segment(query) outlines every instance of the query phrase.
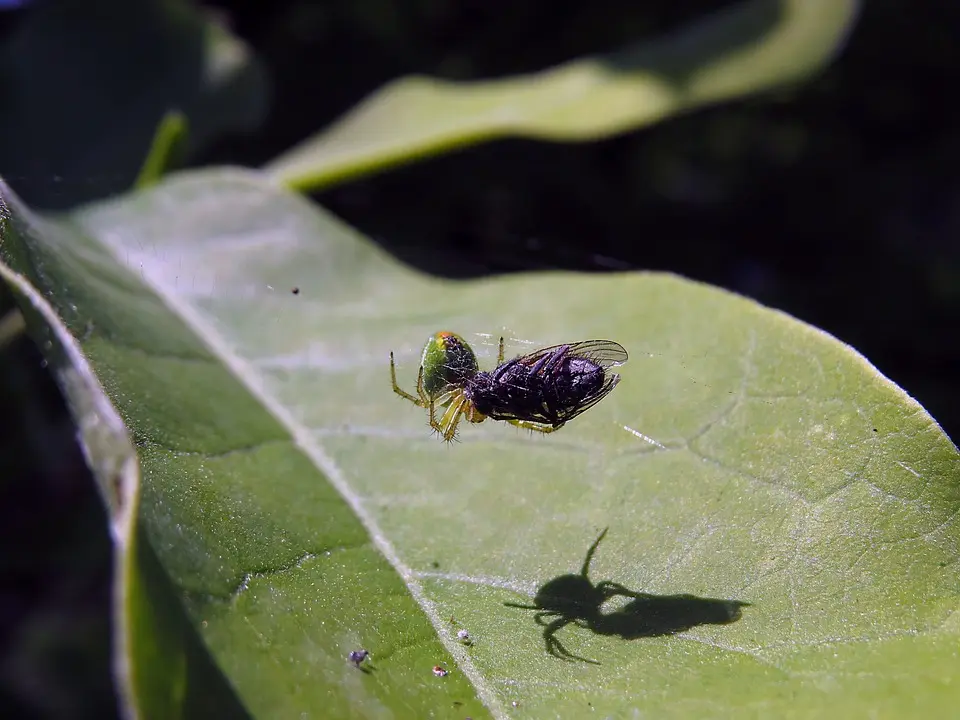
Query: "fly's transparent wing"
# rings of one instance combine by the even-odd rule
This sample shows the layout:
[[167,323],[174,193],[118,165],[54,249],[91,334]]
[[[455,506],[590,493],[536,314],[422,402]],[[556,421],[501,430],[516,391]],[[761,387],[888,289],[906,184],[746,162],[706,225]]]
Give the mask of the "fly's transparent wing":
[[628,359],[628,354],[621,344],[608,340],[589,340],[581,342],[570,344],[567,353],[568,357],[578,357],[588,359],[596,363],[605,369],[624,364]]
[[621,344],[608,340],[590,340],[579,342],[554,345],[539,349],[531,353],[519,357],[515,360],[525,366],[530,367],[562,350],[564,358],[581,358],[589,360],[605,369],[624,364],[628,359],[628,354]]
[[617,385],[620,380],[620,376],[616,374],[608,374],[605,379],[603,384],[599,390],[585,398],[582,399],[579,403],[560,408],[558,414],[564,423],[568,422],[600,402]]

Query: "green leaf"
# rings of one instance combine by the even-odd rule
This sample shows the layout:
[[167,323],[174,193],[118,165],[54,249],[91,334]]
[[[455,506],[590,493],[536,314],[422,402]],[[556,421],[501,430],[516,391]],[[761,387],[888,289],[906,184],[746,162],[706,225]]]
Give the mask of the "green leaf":
[[[78,425],[80,442],[109,514],[111,535],[114,542],[114,676],[121,703],[128,717],[244,717],[246,713],[193,630],[157,560],[136,524],[138,473],[135,452],[121,420],[93,374],[75,339],[70,335],[51,306],[27,280],[0,261],[0,276],[17,298],[35,338],[40,340]],[[14,228],[24,218],[14,218],[8,226],[4,198],[0,195],[0,238],[5,251],[20,240]]]
[[573,142],[588,141],[644,127],[684,112],[802,80],[823,68],[838,52],[855,23],[860,7],[860,0],[747,0],[671,34],[607,55],[578,59],[538,73],[497,80],[459,83],[415,76],[399,79],[382,88],[325,131],[272,160],[265,168],[288,187],[310,192],[364,174],[477,143],[510,136]]
[[0,171],[15,184],[26,200],[45,208],[64,208],[129,189],[136,179],[161,120],[170,111],[182,111],[191,129],[188,153],[202,148],[223,133],[250,130],[260,123],[266,112],[266,76],[245,45],[206,17],[192,3],[181,0],[99,0],[95,3],[75,2],[36,3],[0,45]]
[[[146,536],[214,658],[254,716],[469,716],[527,717],[648,714],[652,716],[945,716],[957,705],[960,631],[960,454],[931,417],[855,351],[812,327],[735,295],[668,275],[639,273],[599,276],[553,273],[453,282],[420,276],[300,197],[282,191],[260,176],[227,170],[176,175],[145,193],[85,209],[63,222],[34,218],[4,189],[13,216],[0,244],[4,257],[44,289],[73,330],[137,442],[142,478],[140,516]],[[503,423],[464,424],[459,445],[446,446],[430,435],[424,411],[394,396],[389,387],[387,355],[396,352],[403,386],[413,386],[421,342],[444,327],[466,335],[489,367],[502,331],[514,353],[542,344],[597,337],[618,340],[633,354],[611,396],[555,434],[531,437]],[[545,628],[525,606],[547,585],[561,596],[539,600],[576,617],[553,635],[567,652],[599,664],[558,659],[545,650]],[[604,527],[609,528],[588,569],[591,582],[612,581],[631,591],[593,609],[571,602],[590,546]],[[373,653],[369,675],[347,664],[345,654],[362,646]],[[473,645],[458,643],[457,630],[468,629]],[[452,672],[443,679],[430,672],[438,662]]]

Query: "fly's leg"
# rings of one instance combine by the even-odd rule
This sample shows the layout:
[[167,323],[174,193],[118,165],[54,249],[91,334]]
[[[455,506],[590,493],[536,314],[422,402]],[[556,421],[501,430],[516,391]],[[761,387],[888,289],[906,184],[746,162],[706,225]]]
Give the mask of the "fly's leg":
[[519,428],[527,429],[544,434],[548,434],[560,429],[564,423],[554,425],[530,421],[511,419],[506,421]]
[[551,370],[556,363],[560,361],[570,348],[569,344],[558,348],[552,353],[543,357],[529,369],[532,376]]
[[546,373],[552,370],[555,365],[562,360],[569,350],[569,346],[563,346],[557,349],[549,358],[547,362],[543,367],[542,372]]
[[498,381],[510,370],[518,364],[518,359],[514,359],[507,363],[501,362],[497,368],[493,372],[491,377],[494,382]]
[[502,365],[504,361],[505,355],[504,338],[501,336],[499,340],[499,347],[497,365],[498,366]]
[[395,365],[394,355],[391,351],[390,356],[390,364],[391,378],[393,390],[396,394],[421,407],[426,407],[424,400],[424,394],[422,388],[422,365],[418,379],[418,392],[419,398],[403,390],[399,385],[397,381]]

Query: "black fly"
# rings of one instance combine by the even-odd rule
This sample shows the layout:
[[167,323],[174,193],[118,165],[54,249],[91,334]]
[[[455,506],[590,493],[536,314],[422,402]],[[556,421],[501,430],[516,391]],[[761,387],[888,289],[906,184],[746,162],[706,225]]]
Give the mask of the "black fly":
[[621,376],[607,371],[610,367],[624,364],[629,356],[622,346],[610,340],[593,340],[552,346],[503,362],[503,341],[501,337],[500,364],[493,372],[478,372],[464,385],[463,394],[476,412],[492,419],[505,421],[517,426],[545,433],[553,432],[603,399],[619,382]]

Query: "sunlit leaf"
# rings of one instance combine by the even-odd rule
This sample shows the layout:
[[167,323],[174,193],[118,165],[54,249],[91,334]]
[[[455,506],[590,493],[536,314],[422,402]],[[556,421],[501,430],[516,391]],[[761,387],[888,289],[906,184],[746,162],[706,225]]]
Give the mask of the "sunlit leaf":
[[[136,441],[141,468],[141,526],[210,652],[254,716],[479,717],[484,708],[499,717],[658,716],[945,716],[956,706],[960,632],[960,458],[955,447],[923,409],[850,348],[810,326],[726,292],[666,275],[638,273],[597,276],[553,273],[450,283],[416,273],[307,202],[254,175],[216,171],[176,176],[137,196],[85,209],[65,223],[36,219],[3,189],[13,215],[2,237],[2,256],[46,293],[72,329]],[[413,387],[421,342],[445,327],[467,336],[488,368],[501,332],[513,353],[556,342],[609,337],[633,354],[611,396],[555,434],[536,437],[495,421],[461,428],[461,443],[448,447],[430,435],[424,411],[392,394],[387,355],[396,352],[403,386]],[[585,587],[617,589],[603,606],[575,605]],[[361,647],[372,652],[368,674],[346,662],[345,654]],[[538,599],[563,614],[543,618],[521,607]],[[581,569],[602,528],[609,528],[584,576]]]

